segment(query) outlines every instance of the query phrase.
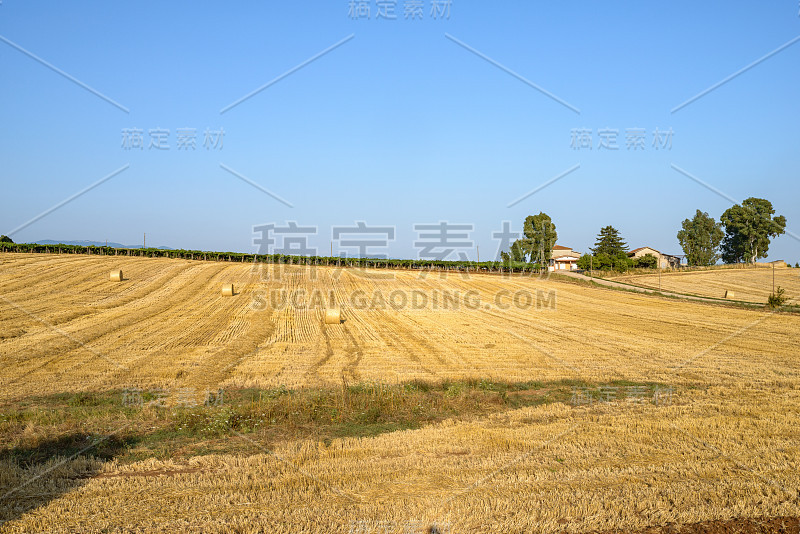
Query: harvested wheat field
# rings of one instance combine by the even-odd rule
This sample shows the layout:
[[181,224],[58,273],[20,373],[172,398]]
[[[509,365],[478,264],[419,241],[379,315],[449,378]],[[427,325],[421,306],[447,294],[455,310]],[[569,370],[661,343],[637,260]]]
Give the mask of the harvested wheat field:
[[[766,267],[751,267],[747,268],[728,268],[682,272],[678,271],[664,271],[661,276],[661,289],[667,291],[723,299],[727,290],[733,292],[735,300],[763,304],[767,302],[768,296],[772,293],[773,269]],[[775,288],[779,286],[786,290],[786,295],[792,304],[800,303],[800,269],[783,267],[774,268]],[[609,279],[643,287],[659,289],[659,274],[615,276]]]
[[[735,521],[770,525],[800,517],[800,315],[681,301],[529,277],[300,267],[269,268],[245,264],[116,257],[2,254],[0,261],[0,532],[633,532],[666,525]],[[731,271],[743,294],[756,297],[767,270]],[[219,395],[186,409],[180,398],[212,391]],[[339,306],[343,323],[325,324],[326,309]],[[144,402],[122,407],[122,400],[134,390]],[[109,282],[112,269],[122,269],[124,280]],[[237,291],[223,298],[220,286],[231,283]],[[223,395],[243,402],[228,408]],[[206,427],[191,435],[199,419]]]

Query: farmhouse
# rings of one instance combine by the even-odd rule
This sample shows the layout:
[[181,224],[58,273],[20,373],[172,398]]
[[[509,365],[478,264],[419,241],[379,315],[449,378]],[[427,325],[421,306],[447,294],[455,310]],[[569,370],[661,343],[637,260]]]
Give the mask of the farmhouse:
[[577,262],[581,255],[569,247],[561,246],[562,245],[554,245],[549,263],[549,271],[564,270],[577,270]]
[[678,268],[681,264],[681,257],[672,255],[664,254],[650,247],[641,247],[628,252],[628,256],[632,258],[639,258],[647,254],[650,254],[656,258],[658,262],[658,266],[661,268]]

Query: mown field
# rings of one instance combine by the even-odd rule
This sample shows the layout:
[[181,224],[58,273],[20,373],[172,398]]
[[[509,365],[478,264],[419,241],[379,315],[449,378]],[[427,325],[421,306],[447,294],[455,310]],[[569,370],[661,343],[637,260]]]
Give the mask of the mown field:
[[[677,271],[663,271],[661,278],[661,290],[724,299],[726,291],[733,291],[735,300],[764,304],[773,290],[773,269],[765,267],[733,268],[683,272]],[[775,268],[774,275],[775,287],[781,286],[785,291],[790,303],[795,304],[800,303],[800,268]],[[612,280],[655,289],[659,289],[659,279],[658,274],[633,275],[611,277]]]
[[[0,532],[427,532],[435,524],[440,532],[550,532],[633,531],[655,525],[732,519],[800,516],[800,315],[716,306],[526,277],[298,267],[280,268],[186,260],[33,254],[1,254],[0,267]],[[342,306],[345,323],[323,325],[324,308],[331,300]],[[760,288],[762,270],[741,271],[741,286]],[[122,268],[125,281],[108,282],[111,268]],[[222,283],[235,283],[235,297],[221,297]]]

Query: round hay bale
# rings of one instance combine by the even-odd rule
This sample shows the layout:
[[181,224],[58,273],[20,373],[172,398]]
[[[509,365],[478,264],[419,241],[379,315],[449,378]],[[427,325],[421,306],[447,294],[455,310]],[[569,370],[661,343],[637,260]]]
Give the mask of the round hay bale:
[[733,291],[727,290],[725,292],[725,298],[727,299],[731,299],[735,298],[735,295]]
[[233,284],[223,284],[222,289],[222,296],[234,296],[234,288]]
[[121,270],[112,270],[110,273],[110,281],[115,282],[121,282],[123,279],[123,274]]
[[341,313],[341,309],[337,307],[326,310],[325,317],[325,324],[341,324],[342,320]]

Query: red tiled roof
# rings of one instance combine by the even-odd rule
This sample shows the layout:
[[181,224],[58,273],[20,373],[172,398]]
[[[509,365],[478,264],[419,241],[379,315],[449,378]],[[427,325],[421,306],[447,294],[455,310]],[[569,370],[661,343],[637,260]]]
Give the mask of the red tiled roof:
[[553,248],[555,250],[572,250],[571,247],[567,247],[559,245],[554,245]]

